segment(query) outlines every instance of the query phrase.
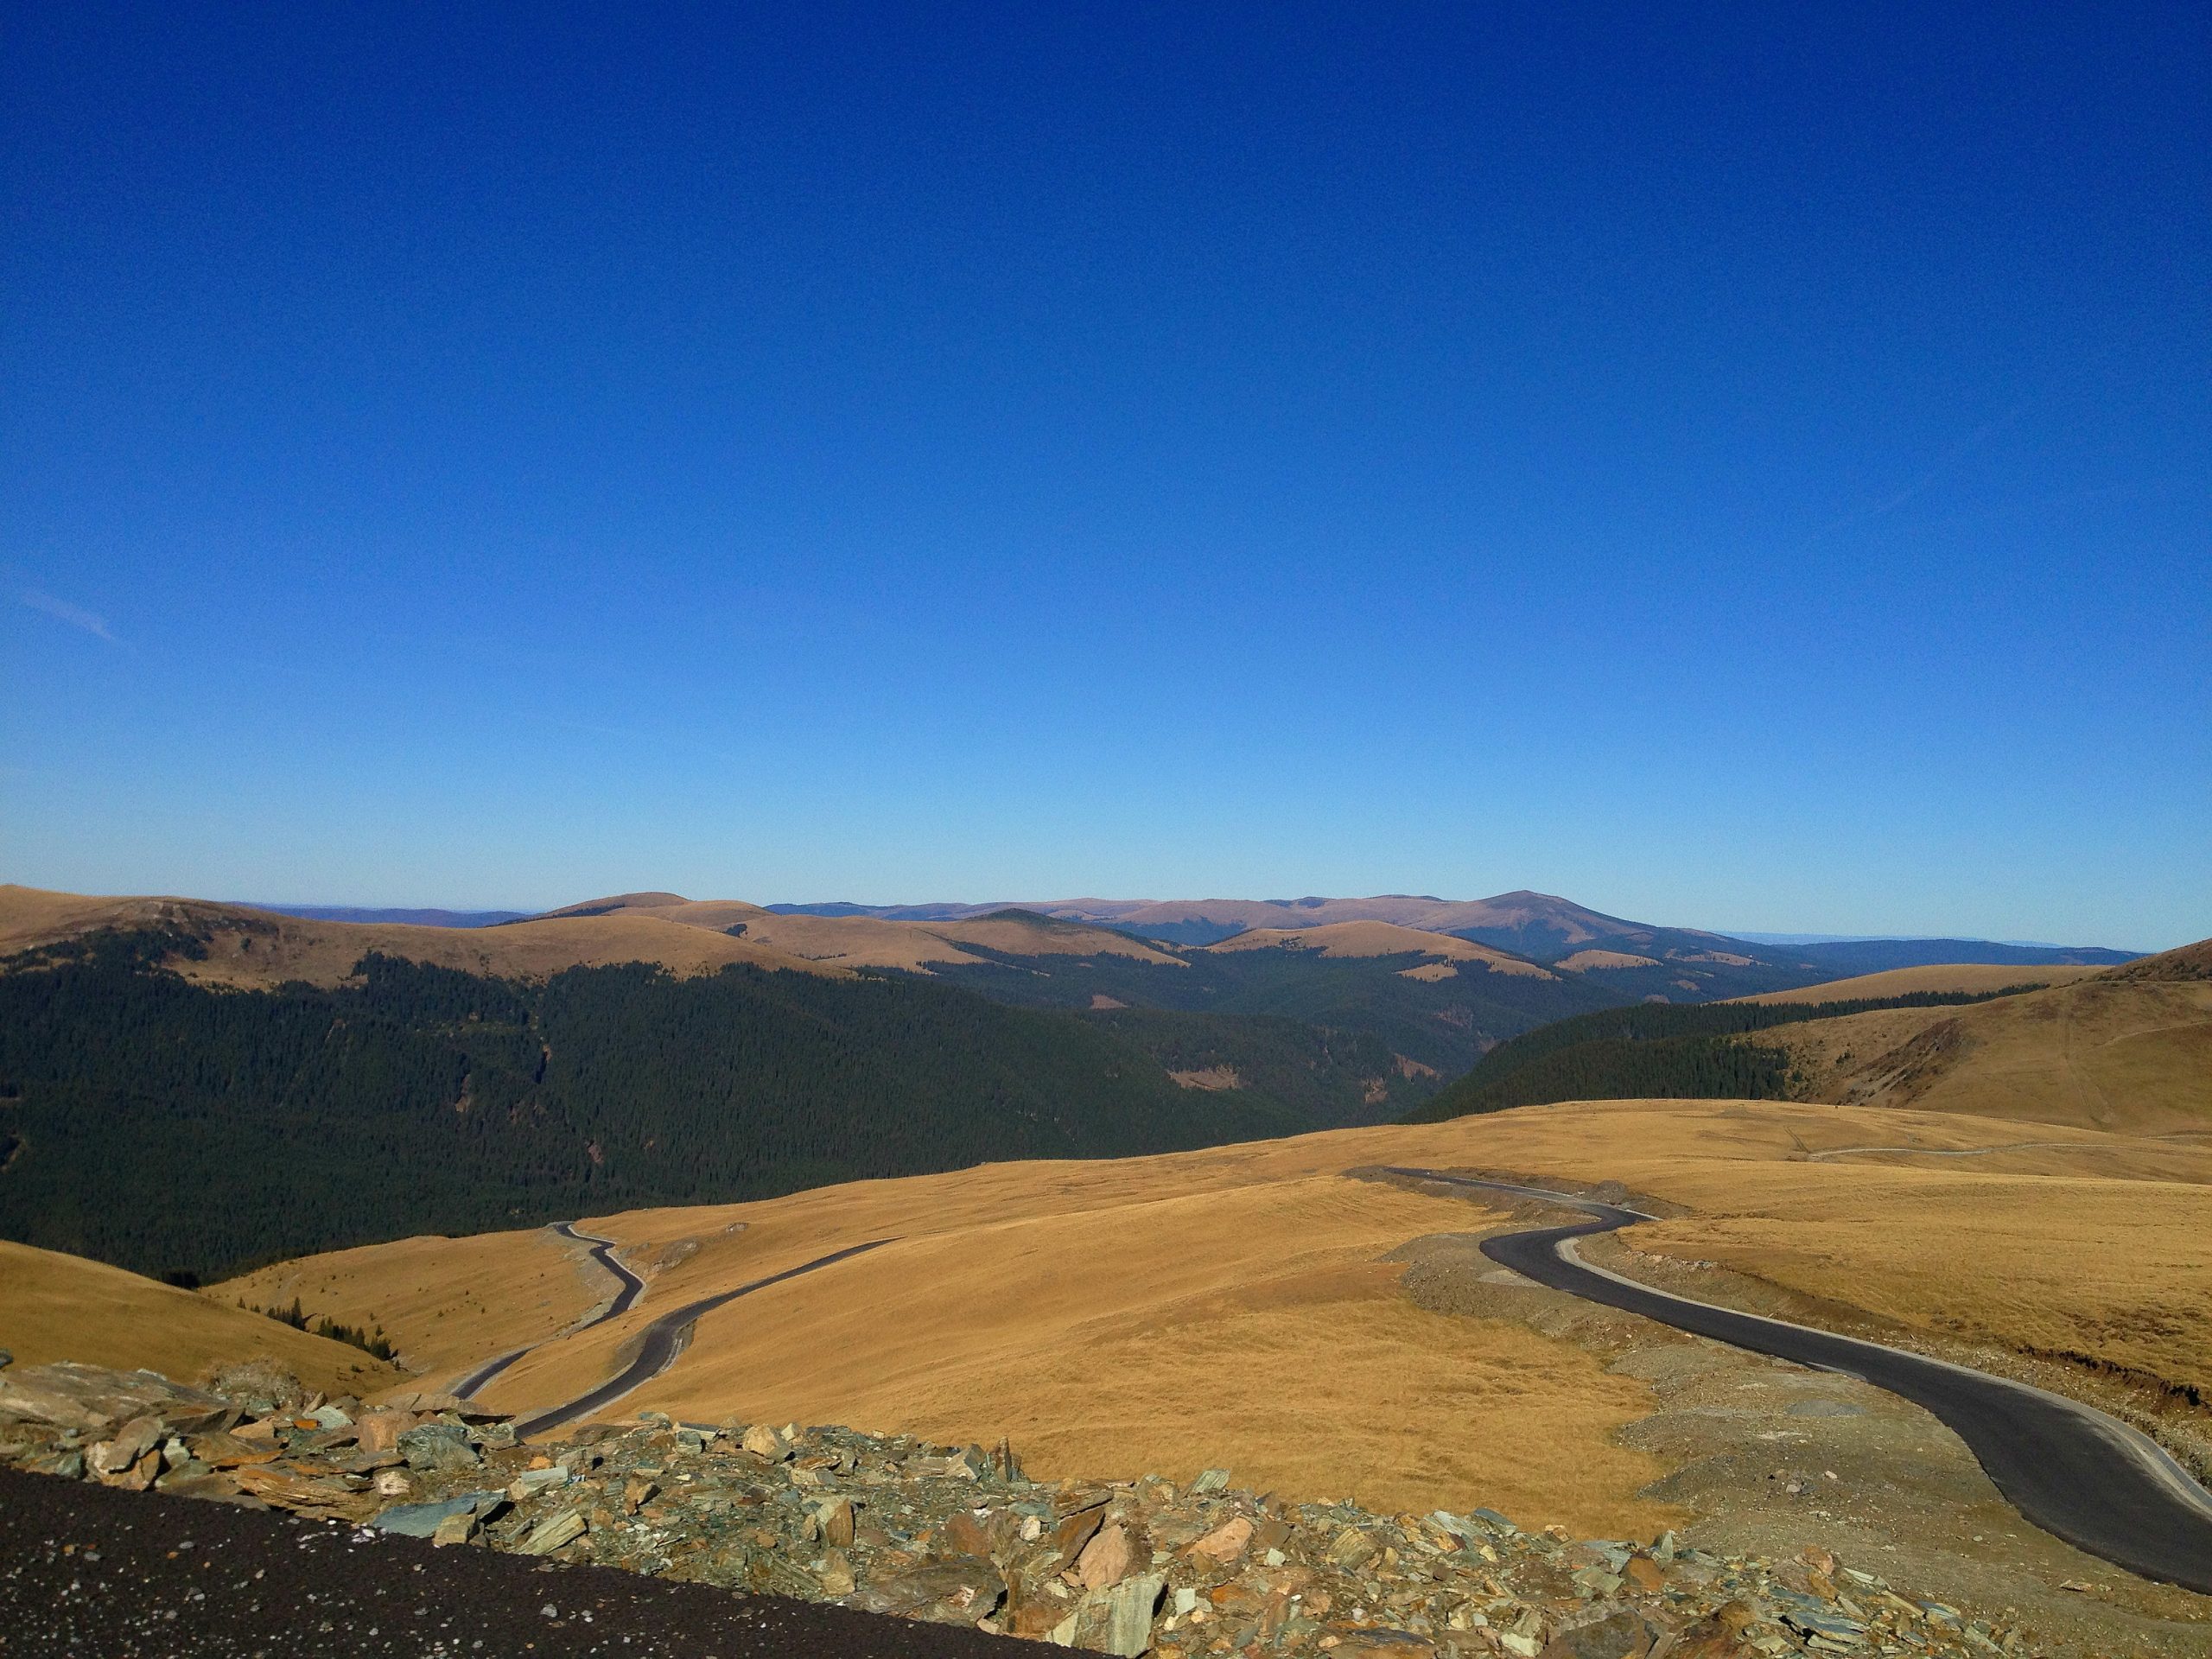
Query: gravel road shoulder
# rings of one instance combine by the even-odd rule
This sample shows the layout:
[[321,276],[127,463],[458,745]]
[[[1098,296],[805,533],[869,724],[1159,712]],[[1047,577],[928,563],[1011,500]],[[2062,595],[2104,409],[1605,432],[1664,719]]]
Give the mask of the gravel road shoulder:
[[1652,1414],[1621,1431],[1621,1440],[1656,1456],[1670,1471],[1644,1495],[1688,1507],[1699,1517],[1682,1531],[1685,1539],[1717,1552],[1787,1556],[1815,1538],[1860,1561],[1881,1561],[1884,1574],[1916,1593],[1952,1604],[2014,1611],[2039,1632],[2048,1654],[2212,1656],[2212,1599],[2139,1579],[2026,1525],[1998,1492],[1963,1442],[1928,1413],[1864,1382],[1745,1352],[1536,1285],[1488,1260],[1471,1233],[1433,1236],[1392,1253],[1409,1263],[1405,1283],[1414,1301],[1431,1311],[1514,1321],[1599,1356],[1615,1373],[1640,1378],[1653,1389]]

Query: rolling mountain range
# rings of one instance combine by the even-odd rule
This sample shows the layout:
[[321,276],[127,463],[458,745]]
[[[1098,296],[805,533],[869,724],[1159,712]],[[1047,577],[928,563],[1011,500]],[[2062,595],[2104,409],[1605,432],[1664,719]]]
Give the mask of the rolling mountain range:
[[[1475,900],[1447,900],[1423,894],[1282,899],[1127,900],[1079,899],[1040,901],[869,906],[846,902],[754,905],[720,900],[732,919],[751,919],[748,931],[757,938],[772,937],[774,917],[926,924],[963,924],[1011,912],[1105,927],[1168,944],[1203,947],[1251,932],[1292,932],[1343,923],[1371,921],[1487,944],[1541,963],[1621,968],[1654,963],[1751,965],[1839,976],[1928,963],[2118,964],[2136,953],[2103,948],[1927,937],[1738,936],[1625,920],[1558,897],[1522,890]],[[541,918],[516,912],[391,909],[300,905],[254,905],[242,906],[313,920],[476,928]],[[542,913],[548,918],[648,911],[712,925],[692,902],[672,893],[632,893]],[[1637,963],[1600,961],[1606,956],[1640,958]]]
[[[935,916],[818,913],[649,891],[478,926],[336,920],[181,898],[96,898],[0,886],[0,1236],[156,1270],[216,1271],[249,1259],[413,1232],[512,1224],[613,1206],[765,1195],[855,1177],[923,1173],[1000,1158],[1120,1155],[1397,1119],[1416,1109],[1497,1045],[1550,1021],[1652,1001],[1697,1002],[1802,988],[1834,976],[1799,953],[1627,922],[1531,893],[1460,906],[1427,899],[1127,907],[1102,919],[1007,907]],[[1165,924],[1236,929],[1201,946],[1133,931],[1132,910],[1174,912]],[[392,1173],[372,1189],[352,1179],[369,1166]]]
[[1563,898],[1522,890],[1474,900],[1449,900],[1423,894],[1281,899],[1122,900],[1085,899],[984,905],[936,904],[874,907],[845,903],[770,906],[779,913],[926,921],[960,920],[1008,908],[1111,927],[1166,943],[1206,946],[1255,930],[1296,931],[1345,922],[1374,921],[1478,941],[1548,964],[1589,952],[1640,957],[1648,962],[1765,966],[1794,972],[1864,973],[1929,962],[2089,963],[2116,965],[2135,954],[2099,947],[2021,946],[1976,940],[1854,938],[1810,944],[1764,943],[1703,930],[1668,927],[1610,916]]
[[[1719,940],[1719,936],[1654,928],[1602,914],[1564,899],[1523,891],[1478,900],[1458,901],[1422,895],[1277,899],[1122,900],[1084,899],[1025,902],[1015,907],[1056,918],[1109,925],[1144,937],[1186,945],[1209,945],[1251,930],[1300,930],[1347,922],[1369,921],[1471,938],[1529,955],[1554,959],[1578,949],[1621,942],[1651,947],[1662,934],[1688,940]],[[944,904],[879,907],[838,904],[772,906],[785,912],[918,920],[952,920],[1008,906]]]
[[[1873,942],[1782,948],[1625,920],[1558,898],[1523,892],[1465,903],[1414,896],[1281,901],[1064,901],[1039,909],[913,906],[880,914],[852,905],[792,908],[640,891],[595,899],[535,916],[456,926],[332,918],[172,898],[105,899],[0,887],[0,956],[108,929],[182,928],[199,954],[170,957],[168,969],[199,982],[270,990],[295,981],[334,988],[370,954],[506,979],[539,980],[569,969],[644,962],[682,978],[737,965],[831,977],[889,973],[931,978],[1012,1006],[1068,1010],[1113,1024],[1175,1076],[1287,1077],[1285,1056],[1318,1037],[1338,1057],[1362,1045],[1357,1060],[1297,1067],[1306,1108],[1327,1124],[1382,1121],[1411,1105],[1503,1039],[1567,1015],[1646,1001],[1699,1002],[1798,988],[1889,963]],[[1953,959],[2014,963],[2127,960],[2121,952],[2031,950],[1961,944]],[[1928,960],[1927,941],[1900,941],[1892,955],[1909,963]],[[1224,936],[1198,945],[1163,937],[1196,930]]]

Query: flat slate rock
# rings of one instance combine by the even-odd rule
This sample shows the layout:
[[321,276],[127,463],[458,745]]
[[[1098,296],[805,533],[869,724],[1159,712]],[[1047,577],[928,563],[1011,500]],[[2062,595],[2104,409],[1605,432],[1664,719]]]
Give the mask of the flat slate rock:
[[478,1513],[505,1501],[504,1491],[495,1490],[465,1493],[433,1502],[394,1506],[380,1512],[370,1524],[378,1531],[418,1538],[431,1538],[441,1522],[454,1515]]
[[307,1654],[342,1659],[565,1659],[565,1656],[665,1656],[667,1659],[1012,1659],[1065,1651],[1006,1637],[685,1583],[670,1583],[598,1566],[559,1567],[473,1547],[434,1549],[426,1542],[265,1512],[121,1491],[0,1468],[0,1623],[7,1659],[253,1659]]

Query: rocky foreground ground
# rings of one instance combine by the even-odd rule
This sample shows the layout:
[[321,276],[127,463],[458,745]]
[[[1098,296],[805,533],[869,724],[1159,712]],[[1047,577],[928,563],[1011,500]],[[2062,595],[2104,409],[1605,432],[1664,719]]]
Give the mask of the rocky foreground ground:
[[1971,1656],[2036,1652],[2030,1633],[1896,1593],[1883,1580],[1811,1547],[1792,1560],[1719,1556],[1674,1541],[1585,1541],[1522,1529],[1492,1512],[1380,1515],[1345,1503],[1292,1503],[1235,1488],[1220,1470],[1191,1481],[1033,1482],[1008,1448],[946,1447],[834,1428],[679,1425],[651,1413],[634,1427],[589,1426],[557,1442],[519,1444],[512,1423],[448,1396],[411,1395],[371,1409],[353,1400],[289,1399],[251,1376],[201,1391],[152,1376],[56,1363],[0,1376],[0,1462],[52,1478],[283,1510],[360,1539],[410,1538],[632,1573],[1122,1655],[1327,1655],[1344,1659],[1509,1654],[1519,1659],[1738,1659],[1802,1653]]

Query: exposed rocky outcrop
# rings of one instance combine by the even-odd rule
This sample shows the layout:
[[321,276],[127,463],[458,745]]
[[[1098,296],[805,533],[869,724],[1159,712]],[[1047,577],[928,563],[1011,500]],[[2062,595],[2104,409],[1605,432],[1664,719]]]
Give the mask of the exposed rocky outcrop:
[[1523,1530],[1494,1512],[1383,1516],[1345,1503],[1291,1503],[1239,1489],[1218,1469],[1189,1482],[1029,1480],[1010,1448],[950,1447],[830,1427],[682,1425],[650,1412],[633,1427],[592,1426],[556,1443],[519,1444],[512,1423],[448,1395],[405,1395],[378,1404],[311,1398],[274,1413],[153,1376],[57,1363],[0,1377],[0,1459],[37,1473],[291,1512],[445,1545],[473,1545],[1007,1633],[1101,1652],[1177,1658],[1217,1653],[1395,1659],[1504,1654],[1521,1659],[1745,1659],[1802,1653],[1972,1656],[2031,1651],[2018,1631],[1894,1593],[1883,1580],[1812,1548],[1794,1561],[1718,1556],[1674,1541],[1586,1541]]

